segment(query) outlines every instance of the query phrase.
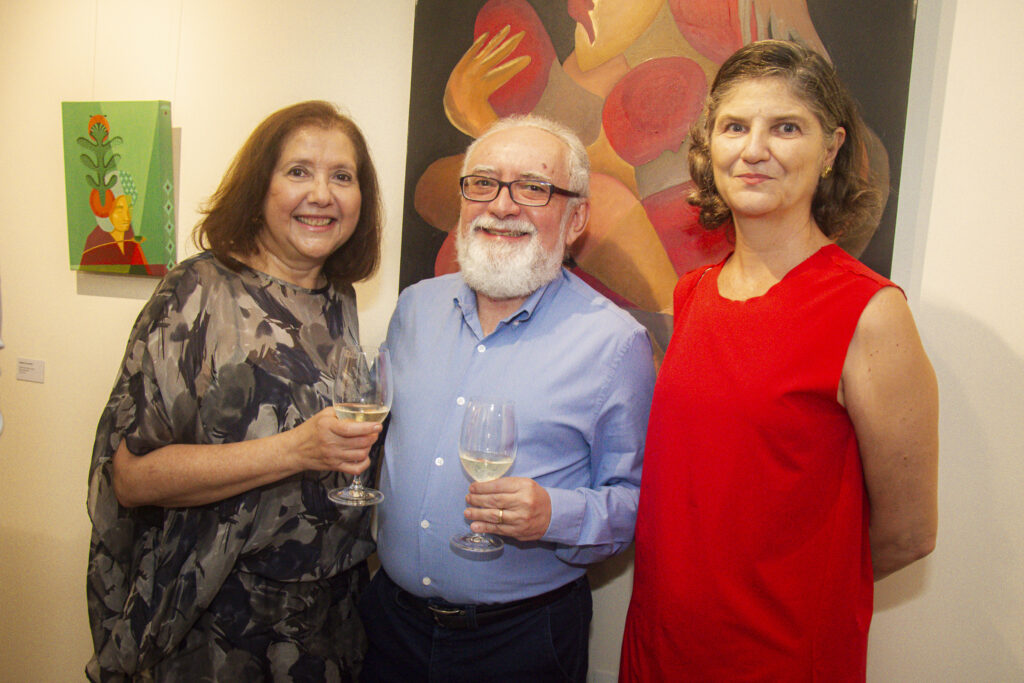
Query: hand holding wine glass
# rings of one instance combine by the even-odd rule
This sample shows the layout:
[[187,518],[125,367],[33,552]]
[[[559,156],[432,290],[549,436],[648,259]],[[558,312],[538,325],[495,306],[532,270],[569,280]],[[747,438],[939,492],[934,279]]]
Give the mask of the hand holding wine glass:
[[[390,411],[393,393],[390,357],[387,349],[379,349],[346,346],[339,350],[339,363],[334,382],[334,410],[338,419],[360,422],[382,422]],[[349,487],[330,490],[327,497],[335,503],[352,506],[364,506],[375,505],[383,501],[383,494],[375,489],[363,486],[360,475],[355,475]]]
[[[459,442],[459,457],[466,472],[474,480],[480,482],[494,480],[504,475],[513,464],[516,453],[516,438],[515,409],[513,403],[486,399],[471,399],[466,405]],[[504,544],[500,538],[489,534],[464,533],[453,536],[450,542],[453,549],[477,553],[491,553],[500,550]]]

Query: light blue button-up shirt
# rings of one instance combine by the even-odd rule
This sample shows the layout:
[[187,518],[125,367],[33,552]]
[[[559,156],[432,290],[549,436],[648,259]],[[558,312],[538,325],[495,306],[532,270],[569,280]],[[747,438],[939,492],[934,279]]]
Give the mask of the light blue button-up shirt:
[[[517,312],[500,322],[490,335],[483,335],[474,295],[458,273],[423,281],[406,289],[400,297],[385,340],[393,359],[395,386],[392,419],[386,439],[381,487],[386,497],[379,509],[378,551],[384,569],[403,589],[422,597],[438,597],[457,604],[499,603],[535,596],[568,583],[584,573],[586,565],[623,550],[633,538],[639,491],[644,440],[655,375],[647,332],[633,318],[564,269],[558,278],[531,295]],[[461,467],[456,446],[467,399],[487,396],[516,402],[518,456],[506,476],[529,477],[544,487],[551,497],[552,515],[548,530],[540,541],[522,542],[507,538],[503,553],[494,559],[470,559],[451,551],[448,539],[469,529],[463,513],[470,480]]]

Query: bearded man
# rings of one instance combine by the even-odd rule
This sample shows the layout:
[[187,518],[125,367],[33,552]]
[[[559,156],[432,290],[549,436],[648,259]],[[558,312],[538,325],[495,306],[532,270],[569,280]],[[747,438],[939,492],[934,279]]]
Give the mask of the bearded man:
[[[464,163],[457,254],[461,272],[420,282],[402,292],[385,341],[393,359],[395,391],[380,486],[386,497],[379,509],[378,553],[382,564],[360,606],[370,643],[362,681],[586,680],[591,599],[585,567],[625,549],[633,538],[645,434],[654,381],[651,345],[644,329],[631,317],[562,267],[567,247],[583,234],[589,214],[589,164],[584,147],[572,132],[543,118],[525,117],[498,121],[468,148]],[[458,461],[458,438],[468,398],[487,397],[515,402],[518,451],[508,477],[470,484]],[[473,557],[450,548],[449,539],[468,530],[499,535],[506,543],[500,553]]]

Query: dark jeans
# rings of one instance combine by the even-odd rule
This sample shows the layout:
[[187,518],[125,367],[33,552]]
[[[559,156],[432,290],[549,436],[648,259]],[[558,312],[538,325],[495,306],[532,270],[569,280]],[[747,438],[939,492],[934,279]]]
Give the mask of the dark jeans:
[[364,661],[361,678],[362,683],[386,682],[399,683],[475,683],[520,681],[583,682],[587,677],[589,625],[592,615],[591,591],[584,575],[568,594],[552,603],[480,628],[459,630],[439,626],[423,615],[404,606],[403,591],[380,569],[364,593],[359,606],[369,641],[369,650]]

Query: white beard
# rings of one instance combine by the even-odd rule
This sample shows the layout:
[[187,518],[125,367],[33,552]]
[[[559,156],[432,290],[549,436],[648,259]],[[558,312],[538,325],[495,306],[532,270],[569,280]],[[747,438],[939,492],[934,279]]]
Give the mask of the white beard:
[[[501,220],[481,214],[465,229],[459,228],[456,237],[456,252],[462,276],[470,288],[492,299],[502,300],[526,297],[558,276],[564,256],[564,247],[546,252],[541,244],[536,228],[528,221],[521,219],[507,219]],[[480,234],[477,229],[485,229],[520,232],[529,235],[525,243],[494,240]],[[566,225],[564,221],[560,231],[559,244],[564,245]]]

